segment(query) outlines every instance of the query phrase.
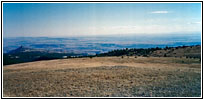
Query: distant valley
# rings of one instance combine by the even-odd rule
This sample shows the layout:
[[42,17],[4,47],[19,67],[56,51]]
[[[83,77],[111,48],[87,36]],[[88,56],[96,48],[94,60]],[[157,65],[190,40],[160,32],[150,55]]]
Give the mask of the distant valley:
[[181,46],[186,45],[184,46],[196,45],[200,45],[201,43],[200,33],[196,33],[194,34],[182,34],[156,35],[152,36],[148,35],[125,35],[111,36],[107,36],[77,37],[57,37],[59,38],[53,37],[19,37],[11,38],[13,37],[7,38],[5,37],[3,40],[3,52],[6,53],[17,48],[21,46],[37,49],[45,50],[54,53],[72,53],[79,54],[84,53],[88,55],[93,55],[107,52],[112,50],[128,48],[153,48],[158,47],[163,48],[167,46],[172,47]]
[[201,43],[199,39],[199,35],[197,34],[192,35],[191,33],[186,35],[182,35],[148,36],[118,36],[112,37],[114,36],[92,37],[76,37],[62,38],[40,37],[26,37],[8,38],[4,38],[3,53],[4,51],[4,65],[14,64],[19,63],[35,61],[44,60],[58,59],[71,58],[80,57],[109,56],[144,56],[167,57],[192,57],[199,58],[201,57],[200,52],[200,45]]

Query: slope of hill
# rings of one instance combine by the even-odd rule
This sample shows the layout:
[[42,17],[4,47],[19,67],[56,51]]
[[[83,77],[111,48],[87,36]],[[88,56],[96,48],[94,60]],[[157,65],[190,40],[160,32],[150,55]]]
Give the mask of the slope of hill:
[[[39,61],[27,63],[9,65],[3,66],[3,96],[8,97],[34,97],[40,97],[38,96],[47,97],[88,97],[124,97],[128,96],[131,97],[135,96],[150,97],[201,97],[201,48],[198,44],[197,46],[188,46],[172,47],[160,48],[138,49],[128,49],[116,50],[94,56],[90,56],[90,58],[77,58],[63,59],[44,61]],[[21,47],[4,56],[4,61],[15,61],[15,59],[28,60],[33,57],[37,57],[37,55],[41,55],[41,57],[53,57],[54,54],[38,52],[33,53],[33,50]],[[59,57],[59,53],[55,55]],[[14,59],[10,57],[18,57]]]
[[136,57],[132,56],[123,58],[119,57],[104,57],[82,58],[62,59],[45,61],[41,61],[18,64],[3,66],[3,96],[6,97],[201,97],[201,65],[199,59],[190,59],[186,58],[174,57]]
[[148,57],[146,56],[161,57],[179,57],[196,58],[201,58],[201,47],[200,45],[197,45],[193,46],[186,46],[170,47],[160,48],[156,47],[156,48],[138,49],[134,49],[136,48],[131,49],[125,48],[127,49],[115,50],[105,53],[99,54],[96,56],[143,56]]
[[171,48],[167,48],[160,50],[155,51],[150,54],[150,56],[165,57],[180,57],[195,58],[201,58],[201,46],[199,45],[195,45],[197,46],[183,46]]

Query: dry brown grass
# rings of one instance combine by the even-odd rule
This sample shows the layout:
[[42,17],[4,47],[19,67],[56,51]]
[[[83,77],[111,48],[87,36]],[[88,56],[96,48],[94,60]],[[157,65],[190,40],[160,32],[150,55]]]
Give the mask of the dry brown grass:
[[165,50],[157,50],[152,53],[151,56],[157,56],[164,57],[165,54],[167,57],[183,57],[187,56],[185,57],[196,58],[201,58],[201,46],[197,45],[199,46],[190,46],[186,47],[172,48]]
[[42,61],[27,63],[4,66],[3,71],[3,96],[8,97],[47,97],[73,97],[105,97],[103,96],[119,97],[124,96],[122,97],[143,96],[175,96],[179,97],[184,96],[200,96],[200,81],[201,67],[199,59],[174,58],[150,57],[140,57],[136,58],[132,57],[127,58],[115,57],[95,57],[91,59],[89,58],[79,58],[58,60]]

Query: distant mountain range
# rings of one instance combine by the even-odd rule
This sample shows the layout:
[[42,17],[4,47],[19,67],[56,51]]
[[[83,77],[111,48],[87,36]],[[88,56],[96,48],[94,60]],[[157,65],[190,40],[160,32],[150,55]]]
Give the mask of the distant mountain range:
[[28,47],[20,46],[19,48],[12,50],[9,52],[7,53],[10,54],[23,53],[27,53],[25,52],[29,53],[27,52],[33,52],[31,53],[35,52],[46,53],[48,51],[43,50],[30,48]]
[[5,53],[3,55],[3,65],[15,64],[19,63],[30,62],[34,61],[45,60],[58,59],[67,58],[83,56],[87,56],[87,55],[82,53],[82,54],[66,53],[56,53],[50,52],[46,50],[37,49],[21,46],[16,49],[9,51],[11,52]]

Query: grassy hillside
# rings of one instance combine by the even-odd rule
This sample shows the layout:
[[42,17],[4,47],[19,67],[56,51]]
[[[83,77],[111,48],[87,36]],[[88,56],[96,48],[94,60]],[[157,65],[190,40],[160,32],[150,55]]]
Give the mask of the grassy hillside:
[[193,46],[183,46],[173,47],[157,48],[159,47],[155,48],[141,49],[134,49],[136,48],[128,49],[129,48],[118,50],[114,50],[107,53],[105,53],[97,55],[98,56],[142,56],[146,57],[150,56],[155,57],[179,57],[196,58],[201,58],[201,47],[200,45],[197,45]]
[[66,53],[52,53],[45,51],[41,51],[29,48],[22,47],[22,46],[8,53],[4,54],[3,55],[3,65],[17,64],[20,63],[36,61],[43,60],[62,59],[63,59],[63,57],[69,58],[82,57],[95,57],[116,56],[137,56],[150,57],[148,56],[157,57],[178,57],[197,58],[201,58],[201,46],[199,45],[195,46],[189,46],[171,47],[161,48],[155,47],[157,48],[139,49],[134,48],[128,49],[129,48],[124,49],[120,49],[111,51],[107,53],[98,54],[96,55],[90,56],[86,54],[82,54]]
[[4,66],[3,71],[3,96],[8,97],[64,97],[197,97],[201,96],[201,65],[199,59],[195,58],[195,59],[168,57],[137,57],[131,56],[129,57],[103,57],[83,58],[61,59],[57,60],[41,61],[26,63],[10,65]]
[[155,51],[150,54],[151,56],[166,57],[180,57],[195,58],[201,58],[201,46],[197,45],[195,46],[184,46],[180,47],[168,48],[160,50]]

